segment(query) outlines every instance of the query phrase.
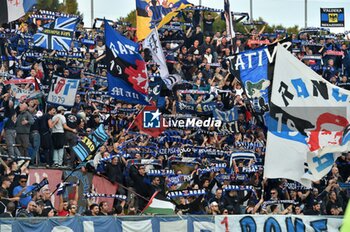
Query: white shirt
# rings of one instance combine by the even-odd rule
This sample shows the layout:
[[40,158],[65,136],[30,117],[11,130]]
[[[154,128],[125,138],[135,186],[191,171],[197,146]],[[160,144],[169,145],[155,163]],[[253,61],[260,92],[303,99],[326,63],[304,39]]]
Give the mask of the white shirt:
[[204,56],[207,60],[210,65],[212,62],[213,57],[212,54],[204,54]]
[[99,57],[100,56],[104,53],[105,49],[106,51],[106,47],[104,44],[103,46],[99,47],[101,46],[96,46],[95,50],[96,49]]
[[52,129],[52,133],[64,133],[64,129],[63,125],[66,124],[66,117],[65,119],[64,115],[58,113],[58,114],[55,115],[52,119],[53,122],[55,122],[58,117],[59,119],[59,120],[57,124],[56,123]]

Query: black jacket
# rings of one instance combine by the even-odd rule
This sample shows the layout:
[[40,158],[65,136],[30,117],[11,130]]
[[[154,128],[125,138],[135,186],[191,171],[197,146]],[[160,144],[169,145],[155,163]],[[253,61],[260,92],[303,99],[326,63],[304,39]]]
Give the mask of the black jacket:
[[239,195],[232,197],[227,194],[224,197],[224,204],[227,209],[229,209],[229,211],[233,211],[233,214],[240,214],[244,213],[241,210],[241,206],[245,201],[249,199],[252,193],[250,191],[246,196],[242,197],[239,196]]

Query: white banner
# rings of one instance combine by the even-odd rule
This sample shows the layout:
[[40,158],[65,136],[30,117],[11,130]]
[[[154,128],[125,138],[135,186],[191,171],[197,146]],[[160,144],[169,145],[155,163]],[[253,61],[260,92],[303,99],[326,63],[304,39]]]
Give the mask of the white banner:
[[98,217],[84,217],[58,218],[54,217],[49,220],[46,218],[36,218],[35,220],[28,218],[24,218],[20,220],[7,220],[4,218],[0,218],[0,232],[25,231],[35,232],[44,231],[53,231],[96,232],[118,231],[127,232],[170,232],[174,231],[183,232],[238,232],[242,231],[257,232],[308,232],[323,231],[332,232],[339,231],[343,219],[341,217],[321,216],[316,216],[274,215],[217,215],[219,216],[207,215],[190,216],[186,215],[166,216],[163,217],[159,215],[155,217],[141,216],[115,217],[110,216]]
[[289,232],[293,231],[308,232],[321,231],[334,232],[339,231],[339,229],[342,224],[342,219],[323,216],[306,216],[284,215],[231,215],[225,216],[215,216],[215,231],[238,231],[263,232],[267,231],[282,232]]
[[154,231],[152,229],[152,220],[138,220],[136,221],[123,221],[122,224],[122,231],[125,232],[134,232],[139,231],[150,232]]
[[345,129],[349,124],[350,119],[349,110],[349,101],[350,91],[338,87],[329,83],[316,73],[296,58],[280,45],[278,45],[271,97],[270,112],[265,163],[264,176],[268,178],[286,178],[300,182],[307,187],[311,187],[311,180],[317,180],[329,172],[335,160],[341,154],[339,153],[348,150],[348,142],[344,139],[343,134]]
[[19,101],[23,101],[24,100],[30,95],[35,92],[27,89],[20,88],[19,86],[18,86],[14,84],[11,84],[11,89],[15,94],[15,98],[19,100]]
[[144,40],[143,45],[143,49],[148,48],[151,52],[153,61],[159,65],[160,76],[165,83],[168,89],[172,89],[173,85],[175,84],[173,79],[169,78],[169,72],[167,67],[165,58],[163,50],[160,42],[159,37],[157,30],[152,30],[148,37]]
[[53,104],[62,105],[70,107],[74,105],[75,99],[75,95],[76,95],[79,84],[79,80],[75,79],[72,79],[64,78],[56,76],[56,80],[54,84],[52,84],[48,97],[48,102]]
[[[17,0],[15,1],[6,1],[7,3],[7,8],[8,22],[12,22],[12,21],[16,20],[25,15],[25,13],[26,13],[23,5],[24,0]],[[4,10],[6,9],[1,9]],[[2,7],[4,7],[3,5]]]

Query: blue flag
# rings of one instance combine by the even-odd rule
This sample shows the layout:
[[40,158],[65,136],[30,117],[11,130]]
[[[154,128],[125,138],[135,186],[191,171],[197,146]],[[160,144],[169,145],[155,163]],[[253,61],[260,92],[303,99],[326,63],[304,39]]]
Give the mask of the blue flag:
[[238,111],[237,107],[233,107],[233,108],[227,111],[222,111],[218,109],[214,109],[213,111],[213,115],[215,119],[220,120],[223,122],[229,122],[236,121],[238,118]]
[[89,160],[92,159],[94,154],[102,144],[106,142],[109,136],[108,135],[105,131],[103,127],[103,125],[100,125],[93,133],[88,136],[85,136],[77,145],[73,147],[73,150],[81,161]]
[[[268,48],[264,47],[254,50],[250,50],[240,53],[242,58],[242,63],[248,64],[246,67],[240,66],[240,78],[246,91],[247,96],[252,102],[252,106],[255,114],[262,115],[266,124],[268,118],[268,110],[269,112],[268,103],[268,89],[270,85],[270,82],[268,78],[268,67],[269,63],[267,53],[265,52]],[[260,54],[253,57],[251,54]]]
[[62,51],[69,51],[71,46],[72,39],[76,29],[77,24],[79,19],[77,18],[60,17],[53,22],[44,25],[43,28],[38,30],[38,33],[34,34],[33,38],[34,40],[34,46],[43,48],[48,49]]
[[131,103],[147,105],[146,97],[148,93],[148,82],[146,64],[141,56],[137,51],[138,45],[132,41],[127,39],[116,31],[105,21],[106,54],[107,65],[108,69],[108,94],[119,100]]

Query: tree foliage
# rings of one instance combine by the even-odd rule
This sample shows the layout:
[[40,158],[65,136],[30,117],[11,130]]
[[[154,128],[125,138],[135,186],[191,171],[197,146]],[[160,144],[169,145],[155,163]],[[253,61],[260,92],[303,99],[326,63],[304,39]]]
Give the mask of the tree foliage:
[[63,4],[59,3],[59,0],[37,0],[37,9],[43,10],[56,11],[60,11],[61,9],[61,5]]
[[136,27],[136,10],[134,10],[130,12],[126,17],[121,19],[121,21],[126,22],[128,22],[132,24],[132,27]]
[[78,6],[77,0],[66,0],[62,3],[59,2],[59,0],[37,0],[37,9],[43,10],[47,10],[51,11],[67,13],[68,14],[72,14],[79,15]]
[[65,5],[62,5],[62,11],[68,14],[72,14],[79,15],[78,6],[78,4],[76,0],[66,0],[65,3]]

